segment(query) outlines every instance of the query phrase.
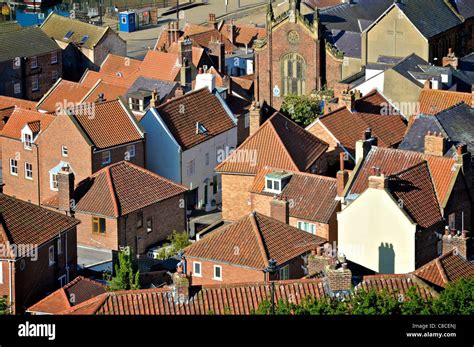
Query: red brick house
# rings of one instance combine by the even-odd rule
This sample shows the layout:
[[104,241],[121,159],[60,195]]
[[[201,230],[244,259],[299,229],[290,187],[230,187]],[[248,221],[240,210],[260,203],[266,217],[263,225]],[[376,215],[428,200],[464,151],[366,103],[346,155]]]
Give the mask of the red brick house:
[[283,222],[325,239],[331,242],[337,241],[337,213],[340,209],[340,202],[337,198],[337,182],[335,178],[312,174],[264,167],[256,176],[253,184],[249,192],[250,200],[250,208],[255,211],[277,219]]
[[13,313],[23,313],[27,307],[59,287],[65,285],[75,275],[77,262],[76,239],[76,227],[80,222],[75,219],[2,194],[0,194],[1,217],[0,232],[0,295],[5,295]]
[[78,183],[74,190],[74,173],[64,166],[58,173],[58,193],[48,201],[44,202],[45,206],[57,209],[73,216],[81,221],[77,234],[78,244],[117,251],[121,247],[129,246],[135,255],[144,255],[149,247],[163,241],[175,230],[179,232],[186,230],[186,207],[184,196],[186,188],[127,161],[121,162],[109,165]]
[[[275,219],[253,211],[230,225],[225,225],[184,249],[186,274],[190,276],[193,285],[204,285],[220,283],[261,282],[268,280],[282,280],[302,278],[306,274],[305,257],[309,252],[325,242],[324,239],[301,230]],[[271,259],[276,261],[278,270],[275,274],[269,277],[264,270],[268,266]]]
[[327,168],[325,153],[328,145],[280,113],[275,113],[255,132],[249,137],[221,163],[216,168],[216,172],[221,174],[222,180],[222,207],[223,219],[227,221],[233,221],[250,212],[249,207],[249,191],[253,184],[255,176],[259,170],[265,166],[299,172],[324,173]]
[[14,111],[2,132],[2,145],[3,157],[9,160],[3,160],[4,184],[4,193],[38,204],[53,197],[57,191],[57,174],[66,163],[74,173],[76,180],[80,181],[108,165],[124,159],[143,167],[145,163],[144,143],[145,134],[126,105],[120,100],[109,101],[79,105],[56,116],[18,109]]

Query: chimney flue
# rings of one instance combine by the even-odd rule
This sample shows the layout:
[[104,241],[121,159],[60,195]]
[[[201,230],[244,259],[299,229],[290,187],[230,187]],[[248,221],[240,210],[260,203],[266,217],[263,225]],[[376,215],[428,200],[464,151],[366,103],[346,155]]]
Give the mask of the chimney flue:
[[73,200],[74,192],[74,174],[70,168],[69,165],[65,165],[57,175],[58,189],[58,209],[65,212],[69,214],[73,212],[73,208],[75,204]]

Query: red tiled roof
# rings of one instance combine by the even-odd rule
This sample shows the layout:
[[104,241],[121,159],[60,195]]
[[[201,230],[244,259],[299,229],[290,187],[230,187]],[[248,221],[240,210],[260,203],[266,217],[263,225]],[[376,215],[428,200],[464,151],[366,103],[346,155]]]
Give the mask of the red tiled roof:
[[193,33],[189,34],[185,32],[184,35],[188,37],[192,42],[197,44],[204,48],[208,48],[210,42],[218,40],[224,43],[225,49],[225,53],[228,54],[232,53],[234,48],[233,44],[225,36],[216,29],[212,28],[210,30],[202,31],[203,32]]
[[180,71],[181,65],[179,57],[177,54],[168,53],[154,50],[148,50],[144,59],[140,65],[139,73],[145,77],[159,79],[167,81],[175,81]]
[[86,94],[88,92],[89,88],[79,83],[69,81],[60,79],[43,97],[36,106],[38,110],[43,110],[49,112],[53,112],[59,109],[72,106],[70,104],[78,104]]
[[107,292],[106,287],[101,283],[79,276],[72,281],[44,298],[32,306],[28,308],[28,312],[44,314],[56,314],[68,309],[85,301]]
[[83,76],[80,81],[81,84],[91,89],[100,79],[104,82],[110,83],[124,87],[128,88],[134,83],[135,79],[139,77],[139,72],[133,73],[126,77],[114,74],[107,74],[88,70]]
[[292,259],[314,249],[325,241],[324,239],[286,224],[267,216],[254,212],[243,217],[231,224],[223,226],[202,239],[183,249],[188,258],[204,259],[249,267],[254,269],[263,270],[268,264],[268,260],[274,258],[278,264],[283,264]]
[[[196,66],[198,66],[201,60],[204,50],[203,48],[193,46],[192,49],[192,63]],[[173,42],[167,50],[167,52],[173,54],[178,55],[179,53],[179,46],[178,42]]]
[[8,107],[1,109],[0,110],[0,135],[2,130],[6,124],[9,118],[12,114],[15,109],[15,106],[10,106],[12,107]]
[[466,103],[467,105],[471,105],[474,100],[474,96],[470,93],[464,93],[452,91],[440,90],[427,89],[423,89],[420,95],[418,100],[420,107],[419,113],[429,115],[433,115],[449,108],[453,106],[462,102]]
[[[267,32],[265,28],[260,28],[255,26],[238,24],[234,24],[234,44],[241,46],[247,45],[248,49],[253,47],[253,43],[255,39],[260,39],[266,37]],[[230,41],[230,36],[231,24],[225,24],[221,26],[220,32]]]
[[416,292],[421,295],[422,298],[433,298],[437,296],[437,292],[425,284],[419,279],[411,273],[409,274],[404,274],[396,275],[392,274],[388,275],[379,274],[379,275],[364,276],[362,282],[355,287],[355,290],[363,290],[367,291],[374,290],[379,291],[384,290],[393,295],[406,295],[410,288],[415,288]]
[[[377,137],[378,145],[382,147],[391,147],[401,142],[405,133],[407,127],[400,116],[396,115],[383,115],[363,113],[356,112],[352,113],[345,106],[319,118],[318,122],[321,122],[344,147],[354,150],[357,141],[362,139],[364,131],[369,128],[372,130],[373,136]],[[311,131],[312,124],[306,128]]]
[[135,119],[131,113],[123,103],[119,100],[114,100],[91,104],[81,104],[69,110],[71,115],[75,118],[89,138],[96,147],[101,149],[131,142],[138,141],[143,139],[143,133]]
[[[231,285],[210,285],[199,287],[191,287],[190,300],[183,303],[177,303],[170,288],[160,288],[140,290],[108,292],[63,312],[63,314],[90,314],[145,315],[178,315],[233,314],[250,314],[257,309],[261,302],[270,299],[272,291],[271,283],[243,283]],[[275,282],[275,300],[290,301],[297,304],[307,297],[320,298],[326,295],[326,290],[321,279],[300,279]]]
[[[126,161],[121,162],[107,166],[79,183],[76,187],[74,195],[76,203],[76,211],[91,213],[113,217],[117,217],[125,215],[145,207],[181,194],[187,191],[187,188],[173,182],[152,172]],[[58,207],[57,195],[52,199],[43,204],[52,207]]]
[[349,192],[351,193],[360,194],[367,189],[368,183],[368,178],[372,173],[373,167],[379,167],[382,173],[388,176],[405,170],[425,160],[427,161],[432,181],[434,185],[438,200],[440,204],[446,200],[450,185],[457,176],[458,171],[453,169],[456,164],[455,159],[448,157],[428,155],[422,153],[388,148],[373,147],[370,151],[359,169],[354,173],[355,177],[352,182]]
[[24,109],[31,110],[35,110],[36,102],[31,101],[27,100],[0,95],[0,108],[3,109],[9,107],[16,106]]
[[7,240],[12,244],[22,244],[41,245],[46,242],[55,238],[61,233],[69,230],[79,224],[78,220],[64,215],[15,198],[0,193],[0,207],[1,205],[0,217],[2,228],[3,233],[2,238],[3,242]]
[[427,282],[444,288],[448,282],[457,280],[461,278],[474,278],[474,260],[465,260],[458,252],[456,255],[453,249],[417,269],[414,274]]
[[374,114],[385,115],[399,115],[399,112],[391,105],[390,101],[386,98],[376,89],[375,89],[355,101],[355,108],[357,112]]
[[100,80],[95,86],[91,88],[84,98],[80,102],[96,102],[99,96],[99,94],[103,94],[106,102],[107,101],[113,100],[125,95],[128,89],[128,87],[118,85]]
[[[262,167],[267,166],[294,171],[308,171],[313,164],[328,148],[327,144],[289,119],[279,113],[275,113],[253,134],[249,137],[224,161],[216,167],[216,171],[221,172],[256,174]],[[241,160],[242,156],[255,155],[256,162],[249,160]]]
[[401,172],[392,175],[388,178],[389,182],[388,186],[391,193],[395,198],[395,200],[402,203],[403,208],[417,224],[424,228],[427,228],[443,220],[439,205],[431,178],[427,162],[423,161]]
[[[287,184],[279,195],[280,196],[291,202],[289,211],[289,215],[292,217],[327,223],[339,205],[339,201],[336,200],[336,179],[334,178],[307,173],[285,171],[291,174],[291,178]],[[265,176],[270,173],[275,172],[282,172],[282,170],[274,169],[269,167],[265,167],[259,171],[255,177],[253,185],[250,191],[261,194],[272,195],[276,193],[268,193],[264,191],[265,185]]]
[[[17,139],[21,139],[21,131],[26,124],[33,122],[39,121],[39,127],[42,130],[46,129],[49,125],[56,117],[51,115],[41,113],[36,111],[21,109],[22,108],[15,107],[14,111],[12,112],[8,121],[1,131],[3,136]],[[38,128],[38,123],[36,123],[35,127]]]
[[[219,99],[206,88],[204,88],[190,92],[180,97],[171,100],[157,107],[156,110],[176,140],[183,149],[188,149],[211,138],[229,130],[236,126],[234,122],[226,111]],[[207,134],[197,134],[196,127],[197,121],[207,129]]]
[[102,74],[115,75],[119,73],[125,78],[127,78],[135,73],[139,68],[142,61],[134,59],[127,57],[120,56],[113,54],[109,53],[106,58],[102,63],[100,67],[100,73]]

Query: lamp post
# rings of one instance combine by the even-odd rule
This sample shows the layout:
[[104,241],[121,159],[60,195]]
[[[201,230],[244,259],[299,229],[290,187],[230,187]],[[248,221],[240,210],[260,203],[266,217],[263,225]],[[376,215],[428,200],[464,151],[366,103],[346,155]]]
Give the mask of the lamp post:
[[[264,270],[264,272],[269,274],[268,276],[268,280],[270,280],[270,275],[272,275],[276,273],[277,269],[277,262],[273,258],[269,260],[269,264],[268,265]],[[274,300],[275,292],[275,282],[271,280],[271,301],[272,315],[275,315],[275,304]]]

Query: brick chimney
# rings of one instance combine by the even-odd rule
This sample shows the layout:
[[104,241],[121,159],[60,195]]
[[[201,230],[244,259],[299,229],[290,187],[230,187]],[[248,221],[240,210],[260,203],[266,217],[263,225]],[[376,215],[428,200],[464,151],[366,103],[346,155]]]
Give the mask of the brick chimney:
[[372,147],[377,145],[377,138],[373,137],[371,132],[371,128],[368,128],[364,131],[362,140],[358,140],[356,143],[356,147],[355,151],[356,157],[356,164],[368,154]]
[[429,132],[425,135],[424,146],[424,153],[430,155],[439,156],[443,156],[445,152],[446,148],[446,143],[445,139],[441,133],[437,133],[435,132],[433,133]]
[[222,78],[222,81],[223,87],[227,89],[227,94],[230,95],[232,94],[232,85],[230,76],[226,75],[225,74]]
[[233,44],[235,44],[236,28],[233,18],[232,20],[231,18],[230,22],[227,27],[228,34],[227,38],[228,36],[229,41]]
[[193,58],[192,49],[192,41],[187,37],[184,38],[179,40],[178,43],[178,51],[179,59],[182,64],[185,58],[189,63],[192,62],[192,56]]
[[325,271],[326,278],[330,289],[332,292],[343,291],[352,291],[352,272],[348,267],[344,256],[335,264],[331,264],[326,266]]
[[74,175],[67,163],[61,170],[57,175],[58,189],[58,206],[59,210],[67,212],[68,214],[72,212],[72,201],[74,194]]
[[473,243],[468,231],[464,230],[464,231],[449,230],[447,226],[444,233],[442,240],[442,253],[444,254],[454,249],[456,252],[466,259],[470,259],[474,255],[473,248]]
[[308,257],[307,262],[307,268],[308,272],[307,275],[311,277],[314,276],[320,276],[325,274],[326,267],[329,265],[332,265],[336,263],[336,258],[331,256],[330,251],[328,255],[328,253],[324,246],[320,246],[313,250]]
[[346,90],[342,92],[340,99],[340,106],[344,106],[349,110],[351,111],[355,109],[355,102],[356,98],[354,92],[352,91]]
[[159,95],[156,88],[152,92],[150,102],[150,108],[156,108],[159,104]]
[[261,120],[261,113],[260,115],[261,109],[259,103],[258,103],[254,101],[251,106],[249,113],[249,135],[251,135],[257,131],[260,126]]
[[183,273],[182,269],[178,268],[178,271],[172,275],[173,283],[173,292],[172,292],[175,304],[184,304],[188,302],[190,297],[190,281],[187,275]]
[[270,203],[270,216],[284,223],[289,224],[289,205],[288,201],[284,198],[276,197],[274,197]]
[[468,150],[466,144],[458,144],[456,148],[456,158],[457,164],[461,166],[464,175],[467,183],[468,189],[471,193],[472,195],[473,181],[471,165],[471,154]]
[[213,61],[216,66],[218,71],[222,74],[226,74],[225,65],[225,44],[219,40],[212,37],[210,42],[209,42],[208,46],[210,50],[209,55]]
[[343,197],[344,189],[347,184],[349,178],[349,174],[347,170],[345,170],[344,165],[344,161],[345,153],[341,151],[340,156],[340,169],[337,173],[336,176],[336,183],[337,197]]
[[209,13],[208,24],[210,26],[216,29],[217,29],[217,24],[216,17],[214,13]]
[[369,176],[368,181],[368,188],[379,189],[383,190],[387,188],[388,186],[388,181],[387,177],[383,174],[380,173],[380,168],[374,168],[374,175]]
[[450,49],[449,47],[447,56],[442,58],[442,67],[451,66],[455,69],[458,69],[459,64],[459,60],[456,56],[451,47]]
[[427,90],[431,89],[431,82],[430,80],[426,80],[424,83],[423,89]]

